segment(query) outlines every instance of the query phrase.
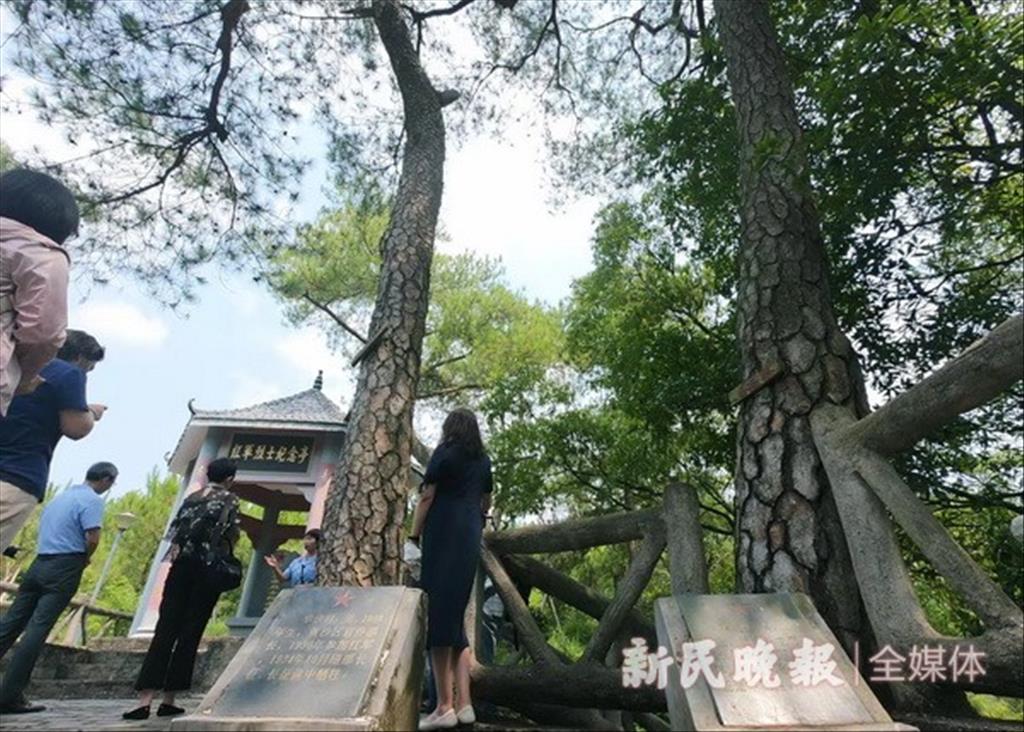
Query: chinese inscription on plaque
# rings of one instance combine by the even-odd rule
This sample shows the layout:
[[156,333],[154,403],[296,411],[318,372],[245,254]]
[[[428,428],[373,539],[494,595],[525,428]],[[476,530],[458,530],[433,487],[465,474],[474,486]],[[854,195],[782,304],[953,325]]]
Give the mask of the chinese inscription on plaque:
[[229,681],[223,691],[213,702],[221,716],[313,717],[344,718],[357,715],[380,661],[404,588],[374,588],[374,592],[344,588],[313,588],[290,590],[280,597],[252,634],[226,673]]
[[235,433],[228,456],[236,461],[240,470],[276,472],[291,472],[304,473],[308,471],[310,460],[313,454],[314,438],[289,435],[275,435],[244,433]]

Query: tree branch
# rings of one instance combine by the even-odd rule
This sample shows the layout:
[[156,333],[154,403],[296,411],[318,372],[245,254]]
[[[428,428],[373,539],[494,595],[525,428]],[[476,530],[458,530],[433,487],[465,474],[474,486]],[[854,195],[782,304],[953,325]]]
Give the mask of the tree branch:
[[457,394],[466,391],[486,389],[486,386],[481,384],[462,384],[444,388],[429,392],[417,394],[417,400],[423,400]]
[[[631,23],[635,29],[643,29],[653,36],[668,27],[673,27],[682,34],[696,39],[699,35],[683,23],[679,11],[682,3],[674,3],[670,16],[664,21],[656,25],[642,18],[642,14],[647,6],[642,6],[632,15],[613,18],[596,26],[587,27],[575,25],[569,21],[564,22],[567,26],[579,32],[591,33],[605,29],[613,25],[624,23]],[[698,14],[698,18],[702,17],[703,13],[702,8]]]
[[514,74],[519,72],[531,58],[533,58],[539,51],[545,38],[548,34],[557,13],[557,0],[551,0],[551,12],[541,29],[532,48],[519,58],[519,60],[513,63],[495,63],[483,78],[480,83],[482,84],[491,74],[500,69],[508,71]]
[[318,301],[305,292],[301,297],[307,302],[327,315],[337,324],[362,343],[365,344],[368,339],[352,327],[343,319],[333,311],[330,307],[323,303]]
[[149,27],[144,27],[144,34],[148,35],[153,33],[180,27],[190,25],[214,14],[218,12],[217,8],[212,8],[202,12],[184,21]]
[[206,113],[208,131],[216,133],[219,140],[224,143],[228,136],[228,131],[218,116],[218,109],[221,93],[231,67],[232,36],[239,23],[241,16],[250,8],[248,0],[229,0],[221,9],[222,29],[216,45],[221,53],[220,66],[211,91],[211,98]]
[[[109,205],[121,202],[164,185],[169,178],[184,162],[188,154],[210,131],[204,128],[182,136],[177,140],[175,157],[167,168],[152,181],[146,184],[141,184],[127,191],[111,196],[104,196],[97,198],[86,198],[91,203],[97,205]],[[169,145],[168,150],[173,149]]]
[[[164,185],[173,173],[182,166],[188,154],[202,141],[214,134],[222,143],[228,139],[228,130],[218,116],[220,97],[231,67],[232,38],[242,16],[249,8],[248,0],[229,0],[220,9],[222,28],[216,46],[220,50],[221,56],[218,72],[211,90],[210,101],[204,113],[205,126],[179,137],[174,145],[167,148],[176,150],[174,157],[169,166],[151,182],[139,185],[124,192],[111,196],[106,196],[90,200],[92,204],[107,205],[121,202]],[[190,23],[206,15],[204,15],[194,17]]]
[[402,4],[403,9],[409,12],[414,22],[418,24],[430,18],[440,16],[453,15],[477,0],[458,0],[452,5],[447,7],[437,8],[426,11],[418,11],[410,5]]
[[277,11],[283,14],[295,17],[301,20],[336,20],[347,21],[373,18],[373,9],[369,6],[356,6],[358,7],[339,9],[339,15],[326,14],[324,15],[304,15],[293,11],[283,10]]
[[908,274],[906,278],[913,288],[918,296],[924,298],[929,298],[947,282],[955,277],[991,269],[1008,267],[1024,260],[1024,253],[1009,258],[987,262],[923,276],[922,280],[939,280],[936,284],[926,288],[919,283],[916,278]]
[[468,358],[471,354],[471,352],[467,352],[456,356],[431,363],[422,369],[422,373],[428,373],[436,370],[442,367]]

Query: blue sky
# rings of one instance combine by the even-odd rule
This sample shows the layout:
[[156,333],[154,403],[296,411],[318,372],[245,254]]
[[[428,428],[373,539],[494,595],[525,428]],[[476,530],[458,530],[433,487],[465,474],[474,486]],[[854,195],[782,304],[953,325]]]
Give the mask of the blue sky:
[[[319,368],[325,371],[325,393],[346,408],[354,385],[343,358],[329,353],[323,333],[286,325],[280,304],[263,288],[244,275],[209,272],[210,284],[199,290],[199,301],[180,313],[162,307],[146,293],[144,285],[128,278],[103,286],[89,284],[86,272],[74,271],[69,324],[95,334],[107,348],[107,357],[89,377],[89,401],[107,404],[110,409],[91,435],[79,442],[61,440],[51,468],[51,481],[60,485],[81,479],[90,463],[110,459],[122,469],[115,495],[144,486],[146,475],[155,468],[165,472],[165,457],[174,447],[189,415],[186,404],[194,397],[198,406],[211,409],[243,406],[310,388]],[[586,197],[552,211],[543,158],[545,153],[537,124],[509,123],[500,141],[479,137],[449,145],[441,223],[449,239],[437,245],[441,252],[467,251],[502,259],[510,282],[529,296],[554,303],[568,295],[572,280],[589,270],[592,221],[599,202]],[[25,106],[20,114],[4,114],[0,121],[0,138],[17,153],[45,139],[55,161],[82,153],[61,143],[64,135],[39,123]],[[303,194],[296,223],[315,214],[323,202],[325,169],[322,163],[303,182]],[[9,64],[4,64],[3,98],[17,107],[26,99],[27,84]],[[308,154],[316,157],[319,138],[311,138]]]

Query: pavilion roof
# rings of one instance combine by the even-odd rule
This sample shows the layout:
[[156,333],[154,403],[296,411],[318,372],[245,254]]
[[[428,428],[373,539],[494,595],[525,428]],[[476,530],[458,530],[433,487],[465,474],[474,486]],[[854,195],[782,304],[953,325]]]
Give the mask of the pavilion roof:
[[322,374],[317,377],[312,388],[284,397],[241,408],[217,410],[197,409],[189,402],[191,416],[175,448],[167,459],[172,472],[183,474],[190,460],[197,455],[209,428],[222,427],[241,429],[287,430],[305,432],[322,432],[335,433],[346,431],[346,415],[338,405],[322,393]]
[[344,427],[346,420],[346,416],[338,405],[325,396],[320,389],[312,388],[292,395],[246,407],[222,410],[209,410],[193,409],[192,421],[210,424],[223,424],[227,426],[248,426],[243,423],[258,423],[277,426],[295,427],[304,426],[318,427],[331,426]]

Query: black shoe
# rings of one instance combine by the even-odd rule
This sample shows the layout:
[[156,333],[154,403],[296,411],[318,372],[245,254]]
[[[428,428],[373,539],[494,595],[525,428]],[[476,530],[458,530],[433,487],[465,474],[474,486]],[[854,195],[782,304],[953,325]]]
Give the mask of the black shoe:
[[47,708],[43,705],[33,704],[24,699],[22,699],[8,704],[0,705],[0,714],[22,714],[42,712]]
[[150,710],[149,706],[141,706],[137,708],[122,714],[122,719],[127,720],[145,720],[149,718],[150,714]]
[[161,703],[158,708],[156,715],[159,717],[175,716],[183,714],[187,711],[180,707],[173,705]]

